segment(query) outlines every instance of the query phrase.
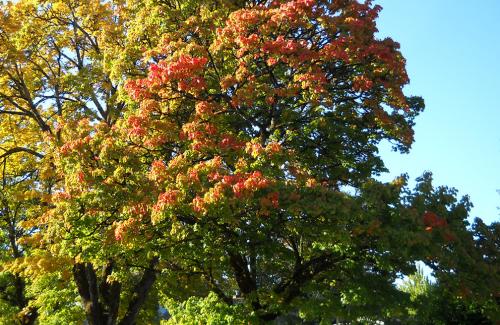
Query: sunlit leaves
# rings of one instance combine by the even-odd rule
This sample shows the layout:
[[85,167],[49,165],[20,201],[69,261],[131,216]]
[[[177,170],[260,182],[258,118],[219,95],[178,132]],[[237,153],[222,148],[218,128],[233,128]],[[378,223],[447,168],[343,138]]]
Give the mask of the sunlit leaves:
[[[400,315],[405,296],[392,285],[397,276],[412,273],[416,259],[426,261],[443,280],[479,257],[471,251],[482,249],[491,256],[491,231],[478,223],[475,235],[485,239],[478,248],[465,222],[470,205],[466,198],[457,202],[455,190],[433,187],[429,173],[420,179],[415,190],[408,189],[406,176],[385,184],[373,178],[386,169],[376,146],[386,140],[405,153],[413,142],[414,118],[424,109],[422,99],[403,95],[403,88],[408,82],[404,60],[395,41],[376,37],[376,18],[381,8],[369,2],[350,1],[291,0],[285,1],[130,1],[100,2],[29,1],[3,6],[0,46],[0,140],[5,198],[2,215],[20,201],[22,214],[14,228],[21,232],[15,242],[28,252],[7,264],[11,273],[33,277],[31,292],[39,294],[51,278],[57,285],[71,278],[76,286],[67,288],[60,300],[51,290],[32,302],[50,323],[50,309],[62,319],[81,319],[74,302],[80,294],[88,322],[97,314],[111,324],[135,311],[134,300],[142,294],[141,313],[131,317],[138,323],[155,320],[160,296],[178,321],[199,322],[199,314],[218,322],[269,321],[293,311],[306,320],[328,321],[337,316],[353,319]],[[464,291],[476,289],[463,276],[460,280]],[[476,273],[495,268],[487,261],[483,262]],[[94,302],[87,291],[94,290]]]

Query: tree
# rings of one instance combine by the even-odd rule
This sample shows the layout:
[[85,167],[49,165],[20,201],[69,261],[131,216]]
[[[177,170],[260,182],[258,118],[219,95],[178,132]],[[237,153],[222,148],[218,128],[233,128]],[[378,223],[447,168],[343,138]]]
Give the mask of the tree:
[[[400,289],[410,294],[411,302],[408,316],[404,318],[404,323],[413,324],[494,324],[494,320],[498,321],[497,311],[494,306],[495,304],[491,297],[485,297],[470,299],[470,293],[463,295],[458,295],[449,289],[449,285],[441,282],[439,280],[432,282],[425,276],[423,271],[420,267],[415,274],[411,275],[401,284]],[[495,276],[495,270],[491,270],[487,277]],[[494,279],[491,283],[495,287],[498,280]]]
[[[2,277],[18,277],[20,284],[12,287],[9,279],[1,289],[7,308],[2,311],[9,323],[17,321],[24,323],[27,314],[33,322],[37,315],[40,322],[68,323],[83,315],[73,312],[78,295],[68,293],[62,296],[62,287],[72,275],[68,271],[67,258],[57,259],[40,237],[46,229],[43,223],[39,224],[29,216],[38,217],[53,206],[50,197],[61,190],[62,179],[53,173],[55,168],[52,153],[62,145],[61,132],[63,124],[87,118],[93,123],[100,121],[112,126],[121,114],[125,102],[118,98],[118,91],[125,75],[142,75],[144,64],[140,61],[142,48],[157,42],[158,35],[175,27],[178,18],[190,16],[200,1],[166,2],[162,8],[153,2],[133,1],[124,2],[78,1],[22,1],[14,3],[1,3],[0,49],[2,53],[0,59],[0,158],[2,165],[2,244]],[[18,287],[22,289],[23,299],[12,299],[11,291],[19,292]],[[96,271],[90,267],[82,271],[86,279]],[[26,193],[29,200],[18,209],[20,200]],[[140,278],[140,272],[134,271],[131,278]],[[76,291],[74,286],[65,289]]]
[[[400,274],[412,274],[417,260],[423,260],[443,274],[450,273],[461,253],[479,251],[466,220],[470,204],[466,197],[458,202],[452,189],[432,187],[430,174],[425,174],[414,191],[408,189],[404,175],[390,183],[381,183],[373,177],[386,170],[376,148],[382,140],[391,140],[395,149],[407,153],[413,141],[414,118],[424,109],[422,98],[404,96],[402,89],[408,81],[399,45],[391,39],[377,40],[375,19],[381,7],[351,0],[331,1],[324,0],[262,1],[235,1],[91,2],[92,11],[80,2],[24,2],[4,8],[5,35],[18,35],[20,42],[4,42],[14,55],[2,61],[2,114],[14,120],[13,128],[32,128],[35,135],[7,146],[9,155],[19,152],[29,156],[38,176],[28,176],[39,207],[28,211],[22,222],[27,256],[4,264],[11,275],[30,277],[31,291],[72,280],[64,296],[49,295],[31,303],[44,318],[53,310],[68,323],[85,317],[89,324],[129,324],[158,322],[158,307],[164,305],[175,314],[173,320],[194,320],[199,311],[219,321],[270,321],[293,312],[304,319],[328,321],[338,316],[344,319],[375,319],[405,312],[399,301],[406,296],[392,284]],[[480,294],[491,290],[468,282],[463,287]],[[41,33],[26,41],[26,29]],[[75,310],[79,298],[84,311]],[[28,163],[23,162],[20,167],[26,174]],[[186,306],[186,315],[177,315]],[[479,252],[471,260],[482,259]]]
[[[10,274],[8,268],[4,268],[2,275],[9,279],[14,277],[16,300],[11,298],[11,286],[8,281],[3,292],[12,312],[1,312],[11,323],[17,320],[21,323],[31,323],[40,314],[39,321],[50,323],[49,318],[57,314],[54,310],[44,313],[38,313],[36,309],[51,306],[47,299],[49,294],[40,295],[48,286],[46,267],[40,255],[51,255],[46,251],[36,251],[42,229],[36,224],[29,225],[29,215],[39,215],[50,206],[50,197],[57,188],[60,181],[53,173],[54,167],[50,153],[53,149],[46,146],[48,136],[54,137],[56,147],[60,138],[60,125],[62,121],[77,119],[87,116],[94,120],[103,120],[110,124],[118,116],[123,104],[117,101],[117,85],[110,80],[111,73],[104,68],[107,53],[113,49],[109,43],[104,49],[100,46],[106,39],[113,38],[115,42],[125,38],[122,23],[115,15],[120,4],[111,5],[95,1],[51,1],[20,1],[15,4],[7,3],[1,5],[0,50],[0,127],[0,161],[2,165],[2,242],[7,242],[2,247],[2,265],[15,258],[25,276]],[[57,271],[51,279],[53,298],[63,297],[61,285],[68,280]],[[42,275],[34,280],[33,271],[41,268]],[[70,300],[64,304],[59,302],[51,305],[74,305],[75,300]],[[20,239],[24,234],[29,236],[21,243]],[[23,229],[20,222],[28,222]],[[128,53],[134,52],[131,46]],[[66,321],[60,318],[59,323]]]

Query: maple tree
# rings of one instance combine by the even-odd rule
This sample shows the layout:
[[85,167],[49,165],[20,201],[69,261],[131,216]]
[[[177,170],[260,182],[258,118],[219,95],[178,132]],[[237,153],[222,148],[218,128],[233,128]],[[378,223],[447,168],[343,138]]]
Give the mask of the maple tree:
[[158,306],[165,307],[174,315],[170,322],[199,322],[201,318],[226,323],[270,321],[297,312],[301,319],[328,321],[336,317],[353,320],[396,317],[405,311],[400,302],[411,299],[394,285],[395,278],[414,272],[417,259],[426,262],[449,290],[487,306],[492,316],[497,308],[498,278],[492,275],[488,284],[480,285],[474,281],[498,269],[498,231],[477,221],[475,230],[468,229],[468,199],[456,200],[456,191],[443,187],[434,188],[429,173],[422,177],[413,191],[408,188],[405,175],[385,184],[374,178],[386,170],[376,147],[382,141],[390,141],[396,150],[407,152],[412,144],[414,119],[423,109],[423,99],[402,94],[408,78],[398,44],[390,39],[377,39],[375,19],[381,7],[352,0],[230,1],[128,1],[105,2],[97,1],[23,1],[2,6],[0,89],[1,158],[4,165],[1,215],[7,244],[2,262],[5,277],[14,279],[15,299],[6,299],[5,316],[18,322],[71,323],[86,319],[89,324],[127,324],[159,322]]
[[[69,276],[54,272],[60,263],[43,257],[51,254],[47,251],[37,250],[29,244],[39,242],[41,231],[39,225],[22,227],[21,222],[28,221],[30,215],[39,215],[50,206],[50,197],[60,181],[53,172],[54,168],[48,137],[55,138],[54,145],[58,146],[60,139],[60,126],[62,121],[78,119],[87,116],[94,120],[103,120],[109,123],[116,119],[123,106],[117,99],[117,84],[111,81],[112,72],[105,69],[107,54],[115,50],[110,42],[105,48],[100,45],[111,37],[116,41],[125,39],[124,26],[116,14],[120,4],[104,4],[99,1],[73,1],[69,2],[22,1],[2,4],[0,31],[0,122],[2,177],[2,229],[5,234],[5,248],[2,252],[2,265],[13,258],[31,268],[20,267],[23,272],[5,273],[5,288],[1,299],[10,307],[2,312],[2,322],[30,324],[38,320],[43,323],[66,323],[82,316],[81,311],[70,317],[68,311],[80,311],[74,305],[77,300],[74,296],[73,288],[65,288]],[[61,315],[51,310],[52,306],[63,306]],[[133,64],[133,48],[129,47],[130,62]],[[57,301],[63,298],[69,297],[68,301]],[[27,235],[25,242],[19,238]]]

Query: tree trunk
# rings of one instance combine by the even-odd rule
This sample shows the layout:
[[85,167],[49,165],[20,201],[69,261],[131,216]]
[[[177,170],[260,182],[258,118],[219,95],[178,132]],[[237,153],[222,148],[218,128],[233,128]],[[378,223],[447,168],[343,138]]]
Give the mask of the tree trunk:
[[107,277],[111,274],[114,267],[114,262],[110,260],[103,268],[100,282],[98,282],[95,270],[91,263],[76,263],[73,268],[73,276],[81,298],[87,321],[89,325],[134,325],[138,315],[145,302],[150,291],[156,279],[156,272],[155,268],[159,261],[159,257],[154,257],[150,262],[148,267],[145,271],[131,294],[132,295],[124,316],[122,320],[118,322],[118,315],[120,302],[121,286],[120,282],[108,282]]
[[104,315],[102,306],[99,300],[99,295],[97,287],[97,281],[94,269],[91,263],[76,263],[73,268],[73,276],[78,289],[86,316],[89,325],[106,325],[106,321]]
[[159,261],[159,257],[155,257],[150,261],[149,268],[145,270],[141,279],[134,289],[134,292],[126,313],[124,317],[119,324],[122,325],[134,325],[138,314],[145,301],[150,290],[156,279],[156,272],[155,268]]

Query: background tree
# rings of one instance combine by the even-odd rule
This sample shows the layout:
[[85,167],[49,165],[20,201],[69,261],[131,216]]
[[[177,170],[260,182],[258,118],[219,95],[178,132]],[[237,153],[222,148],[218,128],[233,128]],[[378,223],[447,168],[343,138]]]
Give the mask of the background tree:
[[405,323],[414,324],[494,324],[493,320],[497,319],[498,316],[490,312],[497,312],[490,308],[495,304],[481,303],[477,299],[472,299],[467,295],[460,296],[449,291],[448,286],[437,281],[431,282],[424,274],[423,269],[417,269],[417,273],[409,276],[400,286],[401,290],[410,294],[411,300],[408,316],[403,318]]

